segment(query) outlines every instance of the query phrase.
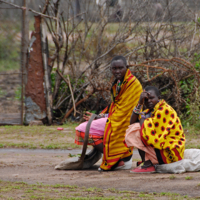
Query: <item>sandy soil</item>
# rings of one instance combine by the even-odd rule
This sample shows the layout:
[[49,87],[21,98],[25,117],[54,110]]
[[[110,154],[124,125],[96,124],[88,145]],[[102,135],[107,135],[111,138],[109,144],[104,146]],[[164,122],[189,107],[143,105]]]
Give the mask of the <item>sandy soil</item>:
[[[46,184],[61,184],[103,188],[115,188],[121,190],[141,191],[150,192],[166,192],[177,193],[194,197],[200,197],[200,173],[190,173],[178,174],[172,175],[176,178],[171,178],[172,174],[131,174],[129,170],[113,171],[100,173],[96,170],[100,162],[99,162],[91,170],[76,171],[54,170],[55,165],[64,160],[68,157],[68,153],[60,151],[44,150],[45,151],[39,150],[10,150],[0,149],[0,179],[8,181],[23,181],[29,183],[36,183],[38,182]],[[139,155],[134,153],[133,160],[139,160]],[[133,167],[136,167],[136,161],[133,161]],[[186,180],[186,177],[193,177],[189,180]]]

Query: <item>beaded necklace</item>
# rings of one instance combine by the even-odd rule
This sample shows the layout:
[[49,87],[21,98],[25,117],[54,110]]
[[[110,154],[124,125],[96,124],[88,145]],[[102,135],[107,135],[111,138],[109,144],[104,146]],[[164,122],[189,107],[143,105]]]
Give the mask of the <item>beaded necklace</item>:
[[117,82],[116,89],[116,93],[115,97],[118,95],[121,89],[121,81],[119,79]]

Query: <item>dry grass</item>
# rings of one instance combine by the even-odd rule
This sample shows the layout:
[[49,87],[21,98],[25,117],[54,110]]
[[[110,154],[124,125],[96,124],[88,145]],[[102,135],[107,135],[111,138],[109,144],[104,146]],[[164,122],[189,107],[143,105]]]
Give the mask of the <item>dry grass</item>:
[[[75,132],[75,128],[77,125],[77,123],[70,123],[61,127],[65,129],[62,131],[58,131],[56,126],[4,126],[0,127],[0,148],[10,147],[15,148],[24,148],[37,149],[35,148],[44,149],[57,149],[80,148],[81,146],[74,144]],[[186,148],[196,148],[200,149],[200,130],[193,126],[189,126],[184,129],[186,137]]]
[[0,146],[1,148],[6,147],[25,148],[29,148],[36,149],[34,148],[52,149],[61,149],[76,148],[80,146],[74,144],[74,140],[75,134],[74,128],[78,125],[76,124],[71,124],[63,126],[64,130],[63,131],[59,131],[57,130],[57,126],[5,126],[0,128]]
[[16,182],[0,181],[0,198],[5,200],[18,199],[46,199],[51,200],[49,199],[70,200],[83,200],[87,199],[94,200],[104,200],[127,199],[125,200],[134,199],[180,199],[178,200],[187,199],[193,199],[186,196],[182,196],[178,194],[169,192],[167,193],[162,192],[162,193],[135,192],[133,191],[122,191],[114,189],[115,188],[102,189],[94,187],[88,188],[82,187],[78,187],[75,185],[62,185],[58,184],[54,185],[45,185],[41,183],[29,185],[29,184],[22,182]]

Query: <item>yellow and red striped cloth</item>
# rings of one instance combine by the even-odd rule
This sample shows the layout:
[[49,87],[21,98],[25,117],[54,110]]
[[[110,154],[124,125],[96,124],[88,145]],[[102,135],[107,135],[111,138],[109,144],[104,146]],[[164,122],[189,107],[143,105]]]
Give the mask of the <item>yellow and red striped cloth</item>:
[[138,104],[139,99],[142,92],[142,87],[140,83],[136,77],[132,75],[130,70],[128,68],[121,86],[120,92],[117,92],[117,82],[112,87],[111,92],[112,98],[112,102],[110,106],[102,111],[102,113],[109,113],[104,133],[103,144],[103,159],[102,163],[100,167],[105,170],[109,170],[121,159],[132,155],[133,148],[127,148],[123,142],[125,137],[126,130],[130,124],[130,119],[132,112],[133,108]]

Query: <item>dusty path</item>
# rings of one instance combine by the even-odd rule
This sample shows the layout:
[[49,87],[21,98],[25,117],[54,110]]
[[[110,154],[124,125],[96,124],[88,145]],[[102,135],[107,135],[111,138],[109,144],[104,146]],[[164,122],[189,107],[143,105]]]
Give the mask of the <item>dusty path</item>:
[[[150,192],[164,192],[177,193],[194,197],[200,197],[200,173],[193,173],[177,174],[173,175],[169,174],[130,174],[129,170],[98,173],[97,169],[98,165],[94,166],[94,168],[90,170],[78,171],[60,171],[54,170],[55,165],[67,158],[70,151],[32,150],[12,150],[0,149],[0,179],[10,181],[23,181],[29,183],[36,183],[38,182],[46,184],[65,184],[89,187],[108,188],[113,188],[123,190],[141,191]],[[133,160],[139,160],[138,154],[134,154]],[[137,162],[133,161],[133,168]],[[185,180],[191,176],[190,180]],[[80,149],[75,152],[79,153]]]

